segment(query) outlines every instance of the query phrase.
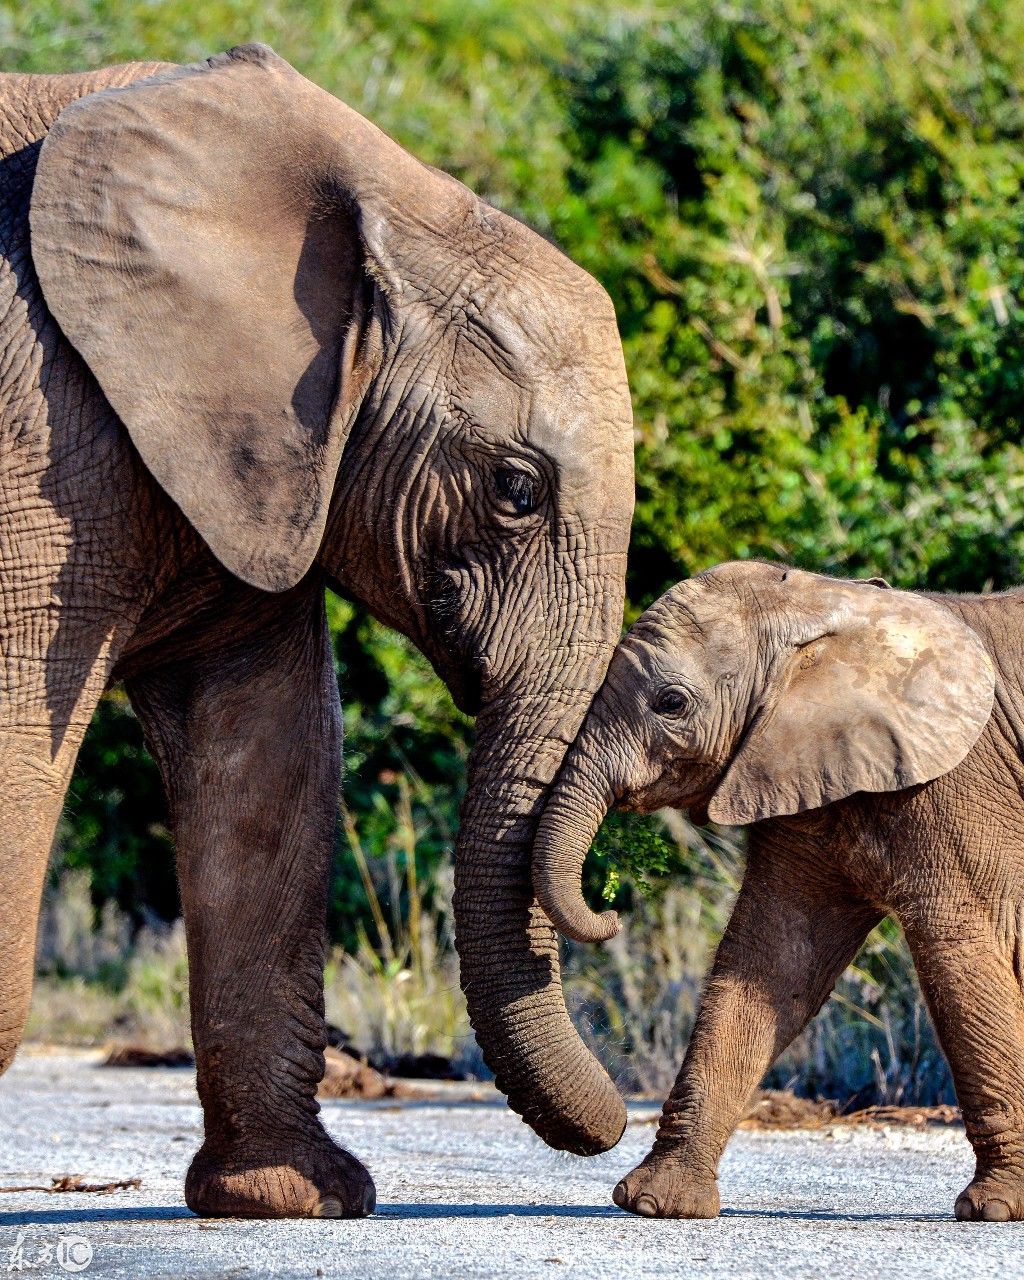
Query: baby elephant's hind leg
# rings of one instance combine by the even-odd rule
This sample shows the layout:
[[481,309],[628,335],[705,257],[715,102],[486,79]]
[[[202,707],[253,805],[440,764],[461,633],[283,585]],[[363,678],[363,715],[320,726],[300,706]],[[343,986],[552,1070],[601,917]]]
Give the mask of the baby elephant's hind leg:
[[980,910],[975,918],[927,919],[907,926],[907,934],[923,990],[953,1074],[967,1132],[976,1156],[976,1175],[955,1202],[956,1217],[963,1220],[1000,1221],[1024,1219],[1024,1000],[1015,959],[1024,943],[1015,904],[1003,900],[1005,920],[989,918]]
[[806,883],[796,867],[784,878],[752,851],[744,882],[714,965],[681,1071],[664,1109],[654,1147],[644,1161],[618,1184],[612,1197],[620,1207],[648,1217],[707,1218],[718,1214],[717,1168],[720,1156],[754,1088],[779,1054],[815,1014],[879,917],[876,911],[850,896],[844,886],[832,880]]

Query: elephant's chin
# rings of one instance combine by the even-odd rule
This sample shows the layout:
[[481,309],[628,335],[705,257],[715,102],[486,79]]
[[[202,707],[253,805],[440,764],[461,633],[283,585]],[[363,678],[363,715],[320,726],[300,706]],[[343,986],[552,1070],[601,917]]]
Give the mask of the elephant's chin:
[[446,686],[455,705],[462,714],[474,717],[480,714],[483,704],[482,679],[472,663],[461,662],[449,655],[441,655],[430,660],[436,673]]
[[481,680],[475,672],[462,670],[445,678],[445,682],[459,711],[471,717],[477,716],[482,708],[483,702]]

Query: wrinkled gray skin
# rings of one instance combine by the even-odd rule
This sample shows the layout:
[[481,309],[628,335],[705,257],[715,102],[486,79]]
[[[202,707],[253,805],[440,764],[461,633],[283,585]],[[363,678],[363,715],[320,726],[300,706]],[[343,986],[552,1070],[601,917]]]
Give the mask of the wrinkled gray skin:
[[758,1080],[818,1009],[872,927],[887,913],[902,924],[954,1079],[977,1162],[975,1177],[954,1206],[960,1219],[1024,1219],[1024,641],[1024,591],[992,596],[929,596],[890,590],[882,582],[843,582],[770,564],[724,564],[672,589],[640,618],[614,655],[608,675],[551,791],[537,834],[533,877],[538,898],[559,929],[580,940],[606,939],[617,928],[613,913],[595,915],[580,896],[584,856],[609,806],[647,812],[666,806],[685,808],[699,821],[752,824],[744,881],[712,970],[679,1078],[664,1108],[654,1150],[615,1189],[616,1204],[646,1216],[709,1217],[719,1212],[716,1170],[722,1150]]
[[621,1099],[570,1027],[561,996],[556,935],[532,902],[528,858],[538,807],[601,679],[621,625],[624,564],[632,506],[632,418],[612,307],[599,285],[534,234],[413,157],[262,47],[253,45],[190,68],[130,65],[82,76],[0,76],[0,895],[0,1064],[12,1060],[28,1010],[37,914],[47,854],[77,750],[102,690],[123,678],[163,774],[173,813],[190,963],[193,1030],[207,1138],[189,1173],[185,1198],[199,1214],[362,1215],[374,1207],[368,1172],[328,1139],[316,1117],[315,1088],[322,1073],[324,916],[341,760],[341,716],[324,613],[325,584],[352,596],[419,646],[479,726],[457,850],[456,917],[464,987],[481,1046],[511,1102],[550,1144],[586,1153],[613,1145],[625,1124]]

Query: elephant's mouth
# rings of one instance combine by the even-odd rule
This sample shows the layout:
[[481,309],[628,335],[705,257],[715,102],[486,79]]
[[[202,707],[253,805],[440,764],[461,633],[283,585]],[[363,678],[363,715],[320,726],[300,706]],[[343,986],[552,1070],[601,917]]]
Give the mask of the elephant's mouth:
[[432,645],[428,648],[425,644],[422,649],[428,656],[435,671],[446,686],[457,708],[466,715],[476,717],[481,711],[483,704],[483,662],[464,654],[454,647]]
[[483,703],[481,678],[473,663],[468,670],[464,667],[460,668],[454,666],[451,674],[442,676],[458,709],[466,715],[474,717],[479,714]]
[[435,672],[446,686],[458,710],[471,717],[477,717],[483,705],[483,686],[481,664],[475,660],[464,656],[445,647],[424,644],[420,646],[430,661]]
[[620,793],[616,798],[613,809],[647,815],[664,808],[671,808],[686,812],[694,825],[703,826],[709,822],[708,808],[726,766],[716,762],[703,762],[699,765],[688,764],[686,777],[667,773],[641,789]]
[[476,716],[482,708],[485,662],[471,653],[463,613],[465,595],[457,574],[466,567],[460,563],[437,564],[425,575],[420,589],[429,622],[429,632],[420,646],[429,657],[437,673],[447,686],[458,709],[467,715]]

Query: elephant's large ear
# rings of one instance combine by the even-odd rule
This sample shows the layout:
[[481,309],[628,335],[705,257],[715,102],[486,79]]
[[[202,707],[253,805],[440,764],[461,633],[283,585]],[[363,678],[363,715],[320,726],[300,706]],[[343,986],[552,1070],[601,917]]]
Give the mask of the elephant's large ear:
[[797,642],[777,663],[763,704],[755,715],[709,805],[709,816],[718,823],[737,824],[810,810],[860,791],[887,792],[930,781],[958,765],[978,738],[991,713],[994,694],[994,668],[979,637],[942,603],[913,594],[838,581],[793,571],[779,587],[779,608],[797,619]]
[[[372,371],[375,345],[367,340],[368,244],[401,191],[432,192],[442,179],[263,46],[247,46],[209,60],[84,98],[63,110],[42,147],[31,203],[32,254],[47,303],[70,342],[84,358],[153,475],[228,568],[255,586],[278,591],[296,583],[319,549],[341,454]],[[388,273],[376,262],[370,269],[378,279]]]

